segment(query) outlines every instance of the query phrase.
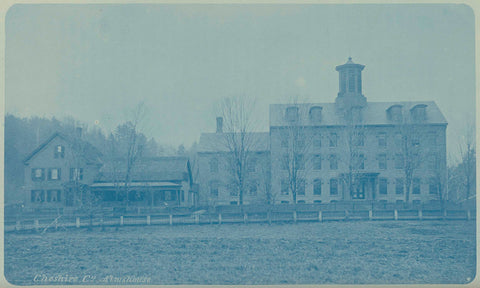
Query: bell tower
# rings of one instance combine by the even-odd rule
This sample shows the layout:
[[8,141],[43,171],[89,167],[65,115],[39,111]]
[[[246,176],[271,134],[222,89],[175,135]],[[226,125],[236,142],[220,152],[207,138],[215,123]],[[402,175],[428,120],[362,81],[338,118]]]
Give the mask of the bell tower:
[[353,107],[359,108],[363,108],[366,104],[366,99],[362,92],[362,80],[361,73],[365,66],[360,64],[357,64],[353,62],[350,56],[345,64],[337,66],[335,70],[339,72],[339,91],[335,101],[337,110],[339,112],[344,112],[351,111]]

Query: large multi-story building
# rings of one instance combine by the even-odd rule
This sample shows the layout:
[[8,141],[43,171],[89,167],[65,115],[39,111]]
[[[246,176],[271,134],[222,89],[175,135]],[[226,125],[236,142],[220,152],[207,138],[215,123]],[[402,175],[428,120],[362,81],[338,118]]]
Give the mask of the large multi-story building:
[[[349,58],[348,62],[335,68],[339,73],[339,91],[334,103],[306,103],[274,104],[270,105],[270,133],[252,133],[261,137],[269,137],[261,142],[270,145],[261,149],[266,161],[260,162],[267,166],[258,169],[268,171],[270,181],[268,195],[277,203],[326,203],[334,201],[355,201],[374,200],[392,202],[410,201],[415,202],[424,202],[441,198],[445,192],[446,158],[446,132],[447,122],[436,104],[430,101],[400,102],[368,102],[362,91],[362,71],[365,66],[355,63]],[[200,147],[210,147],[200,151],[200,198],[204,197],[219,204],[236,204],[234,191],[229,191],[228,180],[228,167],[214,169],[211,163],[220,163],[221,156],[232,152],[215,148],[212,137],[221,137],[222,130],[213,134],[203,133],[200,140]],[[257,198],[245,202],[259,201],[266,196],[257,195]]]

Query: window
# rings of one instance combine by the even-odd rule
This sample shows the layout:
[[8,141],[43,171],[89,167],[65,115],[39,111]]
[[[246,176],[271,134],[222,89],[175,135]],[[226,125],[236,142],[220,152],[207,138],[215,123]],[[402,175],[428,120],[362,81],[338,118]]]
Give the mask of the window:
[[332,147],[337,147],[337,134],[335,133],[330,133],[329,138],[329,146]]
[[403,154],[396,154],[395,157],[395,169],[403,169],[404,165],[404,159]]
[[54,158],[64,158],[64,146],[60,145],[56,145],[58,146],[55,146],[54,154]]
[[297,195],[303,195],[301,196],[305,195],[305,180],[303,179],[299,179],[297,185]]
[[355,92],[355,74],[354,70],[349,70],[348,73],[348,92]]
[[305,148],[305,140],[303,135],[298,135],[298,139],[296,139],[295,144],[297,148],[301,149]]
[[388,182],[386,178],[380,178],[379,181],[379,194],[386,195],[388,190]]
[[387,161],[386,154],[379,154],[378,157],[378,165],[379,169],[383,170],[387,169]]
[[413,185],[412,190],[412,194],[421,194],[421,192],[420,179],[418,178],[413,178],[412,183]]
[[283,179],[281,182],[281,194],[284,195],[288,195],[289,193],[289,183],[287,179]]
[[314,155],[313,159],[312,157],[313,165],[313,169],[316,170],[321,170],[322,166],[322,160],[321,155]]
[[402,178],[397,178],[395,181],[395,190],[397,195],[399,194],[403,194],[404,192],[404,182]]
[[256,180],[254,180],[250,183],[248,191],[249,195],[253,196],[256,195],[257,195],[257,187],[258,185]]
[[286,138],[282,138],[281,141],[281,147],[283,148],[287,148],[288,146],[288,140]]
[[358,73],[357,76],[357,92],[360,93],[362,92],[362,86],[361,73]]
[[37,181],[41,181],[45,179],[45,169],[41,168],[32,168],[31,172],[32,180]]
[[346,74],[343,70],[340,74],[340,91],[342,92],[346,92]]
[[238,205],[238,201],[230,201],[230,205]]
[[210,195],[214,197],[218,197],[219,193],[219,185],[218,181],[211,181],[209,187],[210,185]]
[[219,172],[218,171],[218,159],[216,158],[212,158],[209,163],[210,167],[210,172],[215,173]]
[[338,193],[338,180],[333,178],[331,179],[330,180],[330,195],[337,195]]
[[286,120],[290,122],[294,122],[298,120],[298,107],[289,107],[286,109],[286,113],[285,116]]
[[386,147],[387,145],[386,133],[384,132],[379,132],[378,135],[378,146],[381,147]]
[[354,134],[354,146],[364,146],[365,136],[363,132],[359,132]]
[[83,168],[71,168],[70,171],[70,180],[72,181],[76,181],[83,180]]
[[315,200],[314,199],[313,203],[319,204],[323,202],[320,200]]
[[331,154],[329,157],[330,170],[337,170],[338,168],[338,160],[336,155],[335,154]]
[[361,170],[365,169],[364,168],[365,159],[364,154],[356,154],[358,155],[354,155],[353,159],[354,169]]
[[48,180],[61,180],[61,169],[59,168],[50,168],[48,171]]
[[247,163],[247,171],[250,172],[255,172],[256,164],[256,159],[250,159]]
[[318,134],[314,136],[313,143],[314,147],[319,148],[323,147],[322,146],[322,141],[321,136],[322,135]]
[[44,202],[45,198],[44,191],[42,190],[32,190],[31,193],[31,202],[34,203],[39,203]]
[[172,201],[173,199],[172,194],[174,194],[174,191],[165,191],[165,201]]
[[298,200],[297,203],[302,204],[306,203],[305,200]]
[[304,156],[303,154],[299,154],[295,156],[295,165],[299,170],[303,170],[305,169],[305,165]]
[[321,179],[315,179],[313,185],[313,194],[316,195],[321,195],[322,182]]
[[61,190],[48,190],[47,193],[47,202],[61,202]]
[[438,183],[436,179],[434,178],[430,178],[429,183],[429,194],[438,194]]

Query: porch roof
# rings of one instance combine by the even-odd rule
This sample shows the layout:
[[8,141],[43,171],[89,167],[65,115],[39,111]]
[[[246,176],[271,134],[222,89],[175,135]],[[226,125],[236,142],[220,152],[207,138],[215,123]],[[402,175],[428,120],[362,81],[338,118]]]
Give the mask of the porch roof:
[[[180,188],[183,186],[182,185],[171,182],[133,182],[128,185],[131,187],[155,187],[176,188]],[[107,188],[124,187],[126,183],[105,182],[101,182],[103,183],[95,183],[90,186],[93,188]]]

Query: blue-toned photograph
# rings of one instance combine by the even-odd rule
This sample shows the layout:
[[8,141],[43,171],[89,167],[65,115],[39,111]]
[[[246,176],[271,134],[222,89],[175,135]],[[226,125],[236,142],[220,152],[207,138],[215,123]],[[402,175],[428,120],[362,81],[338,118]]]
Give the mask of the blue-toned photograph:
[[5,14],[5,59],[3,284],[11,286],[146,285],[199,285],[466,284],[476,280],[476,118],[475,29],[474,9],[461,4],[155,4],[15,4]]

